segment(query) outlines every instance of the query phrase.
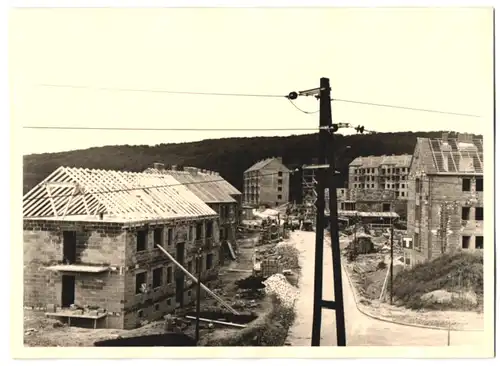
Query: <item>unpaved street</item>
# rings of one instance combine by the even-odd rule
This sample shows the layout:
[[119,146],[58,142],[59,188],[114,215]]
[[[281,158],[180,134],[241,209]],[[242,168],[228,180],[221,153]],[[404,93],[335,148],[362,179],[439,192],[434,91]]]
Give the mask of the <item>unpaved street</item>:
[[[448,342],[448,332],[446,331],[404,326],[373,319],[359,312],[356,306],[354,296],[348,281],[346,272],[342,270],[345,317],[348,346],[446,346]],[[300,259],[300,264],[302,268],[299,284],[300,290],[300,297],[296,304],[297,318],[289,333],[288,342],[293,346],[311,346],[314,276],[314,258],[315,232],[291,232],[291,239],[296,245],[301,254]],[[335,311],[323,309],[322,322],[321,346],[336,346]],[[325,243],[324,254],[323,299],[328,300],[333,300],[333,276],[331,252],[330,246]],[[469,345],[481,345],[484,341],[484,333],[474,331],[456,332],[452,331],[450,337],[451,346]]]

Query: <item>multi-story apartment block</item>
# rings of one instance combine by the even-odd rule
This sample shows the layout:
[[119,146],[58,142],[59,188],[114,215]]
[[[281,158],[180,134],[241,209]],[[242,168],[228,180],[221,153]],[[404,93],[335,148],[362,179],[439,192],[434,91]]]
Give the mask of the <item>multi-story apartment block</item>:
[[390,211],[395,212],[402,218],[406,218],[408,191],[408,175],[412,155],[392,155],[390,156],[377,156],[359,157],[353,160],[349,166],[348,188],[345,197],[338,207],[355,207],[357,211],[370,212],[386,212]]
[[244,197],[243,199],[245,204],[256,206],[264,205],[272,207],[287,203],[289,199],[289,179],[290,171],[282,162],[282,157],[273,157],[258,162],[244,172],[244,187],[243,191]]
[[410,155],[391,155],[389,156],[377,156],[359,157],[353,160],[349,166],[349,173],[348,188],[352,189],[391,190],[395,192],[395,198],[405,200],[408,196],[408,186],[407,179],[412,156]]
[[196,299],[196,289],[193,282],[156,246],[160,246],[190,273],[194,273],[196,256],[202,255],[201,279],[203,283],[217,276],[220,243],[218,214],[187,188],[170,175],[148,174],[60,167],[23,197],[24,267],[24,306],[46,308],[49,316],[71,321],[75,325],[128,329],[135,328],[145,321],[156,320]]
[[408,233],[407,246],[405,250],[405,263],[411,266],[416,263],[432,259],[446,252],[452,252],[462,250],[482,250],[484,245],[483,231],[483,139],[473,139],[470,135],[460,134],[455,138],[450,138],[445,132],[441,139],[418,138],[414,153],[410,170],[408,206]]

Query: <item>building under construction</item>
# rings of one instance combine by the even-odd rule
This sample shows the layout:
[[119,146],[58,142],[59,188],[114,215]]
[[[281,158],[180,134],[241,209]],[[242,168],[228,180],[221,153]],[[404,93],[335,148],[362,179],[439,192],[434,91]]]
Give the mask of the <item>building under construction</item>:
[[24,263],[24,306],[46,309],[48,315],[76,325],[128,329],[140,326],[142,322],[156,320],[184,305],[196,300],[195,282],[185,272],[195,273],[195,256],[202,255],[201,280],[205,282],[216,276],[219,269],[219,215],[186,187],[168,174],[150,174],[60,167],[23,197]]

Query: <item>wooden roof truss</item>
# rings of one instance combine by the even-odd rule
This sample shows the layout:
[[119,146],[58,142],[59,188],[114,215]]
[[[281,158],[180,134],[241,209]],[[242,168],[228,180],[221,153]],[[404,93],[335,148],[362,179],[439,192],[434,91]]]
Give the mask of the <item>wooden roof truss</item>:
[[472,140],[475,148],[471,149],[461,149],[458,145],[456,139],[448,139],[448,143],[446,151],[443,151],[442,141],[438,139],[430,139],[430,148],[435,166],[438,173],[445,172],[453,172],[460,173],[460,160],[464,157],[468,157],[472,159],[473,167],[473,172],[478,173],[483,173],[483,165],[482,140]]
[[76,168],[60,167],[23,197],[23,217],[44,217],[51,216],[64,218],[68,215],[96,215],[103,213],[127,219],[155,219],[215,215],[213,211],[186,188],[171,176]]

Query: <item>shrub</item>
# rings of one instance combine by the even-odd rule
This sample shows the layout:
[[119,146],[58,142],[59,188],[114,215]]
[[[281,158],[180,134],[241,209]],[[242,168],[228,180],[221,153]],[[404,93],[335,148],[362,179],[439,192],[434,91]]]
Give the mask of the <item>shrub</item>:
[[206,346],[283,346],[287,337],[289,328],[293,323],[295,319],[295,313],[293,309],[284,307],[276,296],[272,296],[270,310],[251,323],[245,328],[239,331],[232,332],[223,337],[214,338],[209,340],[202,345]]
[[464,305],[459,303],[444,305],[427,305],[421,300],[421,296],[427,293],[437,290],[457,291],[470,290],[474,291],[478,298],[478,306],[482,306],[483,286],[483,259],[482,255],[475,253],[468,253],[463,252],[454,254],[445,254],[432,261],[418,264],[408,271],[402,271],[395,276],[394,283],[394,297],[402,301],[405,306],[414,309],[419,309],[425,307],[439,308],[448,307],[461,307]]

